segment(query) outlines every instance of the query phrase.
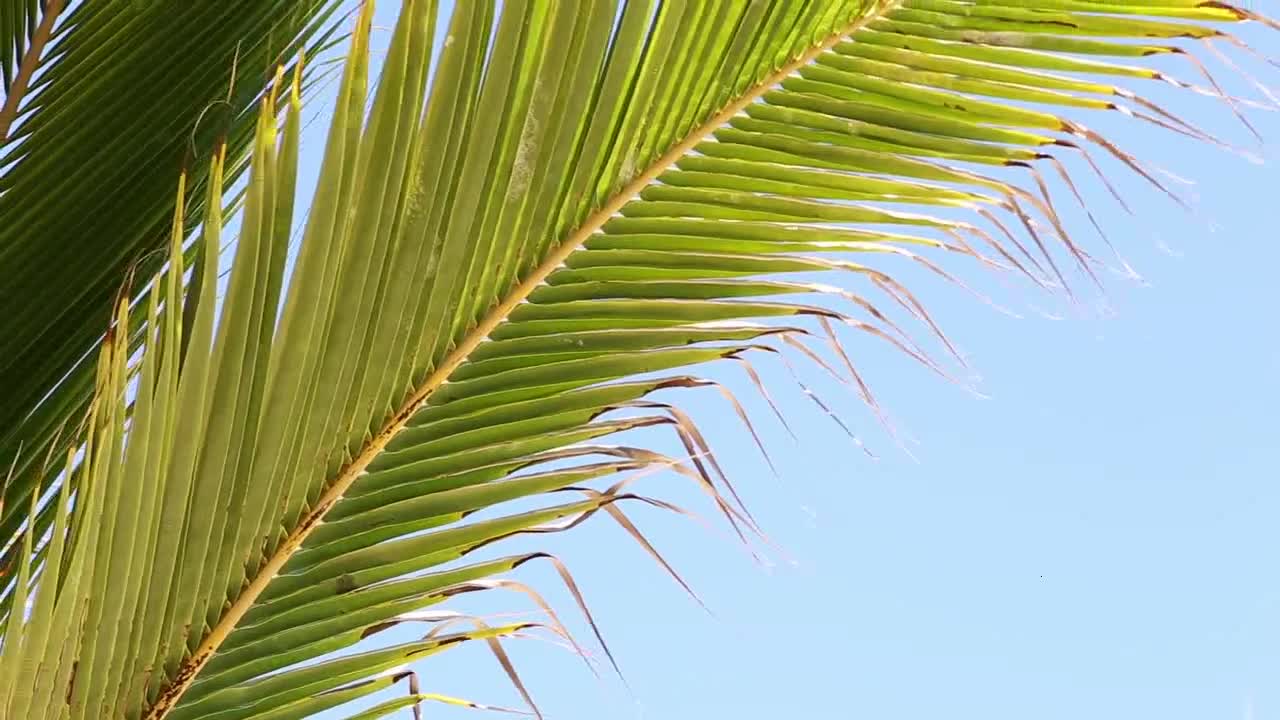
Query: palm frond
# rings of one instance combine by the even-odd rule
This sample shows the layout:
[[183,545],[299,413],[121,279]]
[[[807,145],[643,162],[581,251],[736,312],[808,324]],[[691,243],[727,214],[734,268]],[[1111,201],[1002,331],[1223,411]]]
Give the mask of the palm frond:
[[[950,279],[935,256],[964,258],[1070,292],[1098,263],[1064,224],[1040,167],[1073,184],[1067,162],[1107,155],[1160,188],[1160,179],[1118,145],[1061,112],[1116,112],[1197,137],[1194,126],[1116,81],[1154,80],[1242,103],[1134,63],[1153,55],[1195,60],[1178,42],[1230,40],[1216,24],[1262,19],[1219,2],[1066,0],[1032,12],[1005,0],[702,3],[523,0],[458,4],[428,83],[438,11],[429,0],[405,0],[367,118],[369,3],[360,13],[296,267],[285,269],[298,144],[300,75],[261,100],[241,225],[224,306],[215,308],[216,267],[205,262],[186,298],[181,287],[185,211],[180,200],[170,233],[169,272],[155,278],[142,323],[121,303],[99,361],[94,405],[64,470],[40,474],[16,548],[0,674],[0,704],[16,717],[301,718],[376,692],[405,678],[403,665],[470,641],[499,642],[532,626],[442,623],[420,640],[352,653],[354,645],[396,624],[457,616],[420,613],[463,593],[492,590],[523,563],[553,559],[538,553],[483,560],[474,553],[514,535],[562,532],[598,515],[612,519],[665,564],[623,509],[635,502],[676,509],[633,491],[631,482],[652,470],[671,470],[697,483],[725,519],[745,536],[756,529],[693,421],[654,393],[714,385],[691,374],[693,365],[793,349],[866,387],[838,329],[864,332],[945,375],[934,353],[951,347],[907,286],[877,266],[885,256],[904,257]],[[668,427],[689,453],[674,457],[602,440],[633,428]],[[209,170],[201,227],[204,248],[221,245],[223,156]],[[935,351],[905,332],[877,302],[913,317]],[[427,698],[411,686],[410,695],[360,714],[376,718]],[[787,278],[798,272],[852,280],[837,287]],[[830,339],[828,358],[805,343]],[[829,301],[804,305],[797,296],[829,295]],[[573,577],[556,566],[585,610]]]

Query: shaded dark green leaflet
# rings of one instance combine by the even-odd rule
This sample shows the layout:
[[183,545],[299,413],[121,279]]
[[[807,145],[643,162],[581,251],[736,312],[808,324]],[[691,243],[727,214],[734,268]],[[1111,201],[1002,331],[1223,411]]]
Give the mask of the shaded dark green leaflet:
[[[84,414],[94,381],[95,347],[111,315],[112,301],[130,274],[143,279],[163,266],[176,181],[185,162],[189,224],[201,218],[211,153],[225,139],[231,159],[228,185],[242,173],[257,121],[253,106],[276,65],[304,47],[313,55],[332,42],[339,1],[299,0],[267,4],[242,1],[165,8],[155,3],[125,2],[106,12],[99,3],[20,0],[32,13],[27,23],[10,26],[16,41],[56,18],[57,30],[42,53],[27,54],[22,67],[37,73],[24,93],[6,83],[0,125],[0,265],[12,279],[0,286],[0,388],[0,464],[7,469],[17,458],[17,471],[0,504],[0,538],[13,538],[51,446],[60,456]],[[22,104],[16,124],[10,126],[3,118],[11,102]],[[147,284],[137,281],[130,289],[136,296]],[[0,18],[0,38],[11,39]]]

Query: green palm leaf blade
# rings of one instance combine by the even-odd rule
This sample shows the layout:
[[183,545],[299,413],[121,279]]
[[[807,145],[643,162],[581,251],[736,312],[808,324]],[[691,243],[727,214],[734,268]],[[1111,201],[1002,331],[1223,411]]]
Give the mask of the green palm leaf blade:
[[[144,310],[120,303],[100,357],[87,419],[71,433],[68,469],[33,473],[50,498],[26,505],[24,542],[9,550],[23,573],[13,590],[5,628],[0,679],[31,678],[30,689],[0,697],[32,718],[302,718],[374,695],[408,678],[402,666],[474,639],[488,643],[523,694],[499,640],[560,624],[489,626],[446,609],[458,594],[525,588],[506,576],[532,560],[553,562],[595,629],[575,581],[555,558],[539,553],[485,559],[489,546],[514,536],[567,531],[593,518],[612,519],[675,575],[624,512],[631,502],[681,510],[633,491],[632,480],[662,470],[692,481],[743,538],[757,529],[697,426],[668,398],[690,388],[719,388],[753,434],[751,420],[730,391],[693,374],[702,364],[794,351],[867,391],[845,351],[815,352],[806,341],[838,341],[836,325],[857,329],[946,375],[923,344],[952,348],[912,291],[878,267],[886,255],[904,257],[950,279],[950,257],[1003,266],[1046,286],[1092,268],[1047,195],[998,173],[1007,166],[1038,180],[1057,152],[1108,152],[1142,175],[1144,165],[1063,112],[1158,111],[1117,81],[1175,80],[1140,66],[1142,56],[1175,54],[1176,40],[1221,38],[1220,23],[1262,19],[1218,3],[1063,0],[1036,14],[999,0],[892,0],[885,2],[696,2],[524,0],[462,3],[446,18],[430,0],[405,1],[368,110],[370,3],[359,14],[296,264],[286,269],[300,128],[301,73],[278,74],[256,115],[235,256],[222,300],[214,263],[198,264],[184,293],[185,187],[169,233],[168,271],[151,280]],[[204,173],[201,244],[220,247],[230,161],[217,152]],[[688,455],[673,458],[610,438],[643,427],[671,432]],[[435,625],[419,642],[352,648],[403,622]],[[408,696],[376,705],[356,717],[380,717],[430,699],[410,679]],[[909,331],[880,307],[913,317]],[[33,539],[47,531],[53,539],[42,555]],[[1169,113],[1165,125],[1196,135]]]

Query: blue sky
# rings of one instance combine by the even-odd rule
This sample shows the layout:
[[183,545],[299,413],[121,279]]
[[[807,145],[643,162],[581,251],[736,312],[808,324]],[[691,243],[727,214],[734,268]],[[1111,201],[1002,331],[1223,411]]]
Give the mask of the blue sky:
[[[523,678],[548,717],[557,719],[644,718],[671,720],[814,718],[1057,720],[1129,718],[1262,720],[1280,717],[1280,582],[1273,557],[1280,542],[1280,445],[1274,411],[1280,404],[1280,337],[1272,314],[1280,304],[1277,170],[1128,121],[1090,117],[1090,124],[1120,140],[1136,154],[1194,180],[1195,213],[1185,213],[1135,177],[1113,168],[1139,217],[1129,217],[1100,189],[1083,182],[1091,208],[1146,284],[1110,275],[1104,296],[1080,283],[1081,301],[1074,306],[970,267],[948,266],[1024,317],[1011,318],[907,267],[893,268],[922,295],[981,376],[981,399],[858,337],[846,338],[888,411],[916,438],[908,457],[848,390],[807,370],[804,377],[852,423],[879,458],[871,459],[807,402],[781,369],[761,359],[762,373],[802,442],[792,443],[734,367],[704,371],[734,385],[766,431],[782,478],[775,478],[715,393],[670,396],[695,414],[779,551],[762,567],[725,536],[669,514],[634,510],[635,519],[704,598],[714,617],[688,598],[616,527],[601,519],[566,535],[509,544],[503,552],[534,547],[556,551],[576,574],[630,684],[630,693],[609,674],[597,681],[571,653],[548,643],[519,640],[508,645]],[[516,707],[520,700],[482,645],[458,649],[417,666],[424,690]],[[1193,121],[1214,134],[1248,144],[1249,135],[1218,102],[1164,93]],[[549,567],[522,569],[520,578],[546,592],[585,644],[590,637]],[[653,476],[640,488],[709,514],[695,491],[673,478]],[[533,610],[519,594],[496,594],[461,609],[484,613]],[[1277,113],[1252,115],[1263,136],[1280,141]],[[1276,37],[1251,28],[1242,34],[1256,45],[1276,47]],[[430,707],[429,718],[475,717],[472,711]],[[315,123],[306,146],[316,162],[324,123]],[[389,27],[397,4],[383,1],[379,22]],[[1085,239],[1088,221],[1074,212],[1073,227]],[[645,438],[672,452],[668,438]]]

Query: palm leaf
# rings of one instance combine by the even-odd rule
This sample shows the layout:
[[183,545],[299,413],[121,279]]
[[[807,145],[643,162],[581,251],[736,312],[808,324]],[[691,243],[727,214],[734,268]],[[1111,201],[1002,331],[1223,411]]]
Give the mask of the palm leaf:
[[[206,262],[183,297],[184,189],[172,222],[168,272],[153,279],[145,312],[120,304],[98,364],[95,400],[64,470],[44,472],[15,543],[15,580],[4,592],[10,609],[0,663],[0,705],[15,717],[300,718],[369,695],[406,678],[402,665],[477,639],[494,648],[529,625],[459,627],[450,613],[422,614],[456,595],[504,586],[506,574],[544,554],[483,559],[473,553],[513,535],[564,531],[596,515],[612,518],[662,561],[624,512],[630,502],[676,508],[628,489],[638,475],[665,468],[692,479],[743,535],[755,529],[695,424],[654,393],[713,384],[687,373],[701,363],[791,349],[862,380],[835,327],[863,330],[944,374],[945,370],[869,298],[900,306],[931,334],[937,327],[903,283],[876,267],[885,255],[905,256],[949,277],[927,254],[939,250],[1069,289],[1097,263],[1066,229],[1037,168],[1067,168],[1051,154],[1108,154],[1154,184],[1159,180],[1114,143],[1059,112],[1119,111],[1196,136],[1195,128],[1115,81],[1181,81],[1128,62],[1184,52],[1175,39],[1229,40],[1216,24],[1262,19],[1220,3],[1064,1],[1034,12],[997,0],[712,3],[520,0],[458,4],[428,83],[438,10],[429,0],[406,0],[366,118],[370,2],[359,17],[297,263],[286,272],[300,116],[299,73],[263,98],[225,304],[215,308],[216,266]],[[682,459],[599,440],[633,428],[668,427],[689,451]],[[201,230],[204,247],[221,245],[223,157],[211,163]],[[401,622],[443,621],[421,640],[351,653],[353,645]],[[862,281],[868,294],[786,278],[798,272]],[[411,695],[360,714],[375,718],[426,699],[412,686]],[[831,361],[805,343],[826,333],[834,341]],[[1005,177],[1004,167],[1027,173],[1032,191]],[[818,293],[831,299],[811,306],[791,297]],[[283,132],[277,122],[281,94],[288,93]]]

